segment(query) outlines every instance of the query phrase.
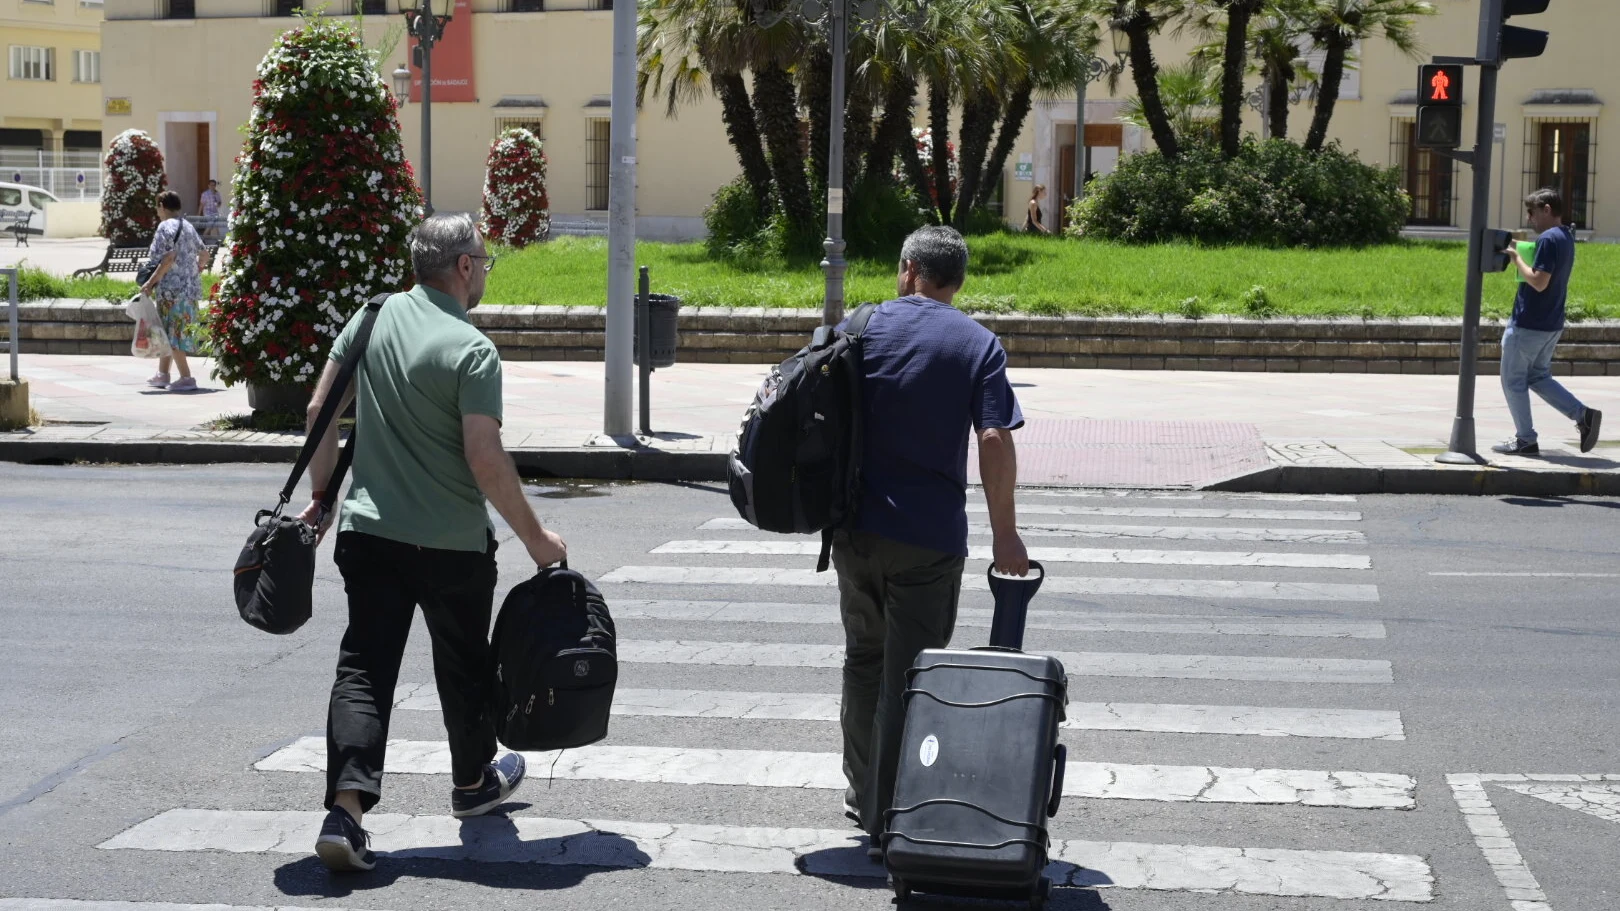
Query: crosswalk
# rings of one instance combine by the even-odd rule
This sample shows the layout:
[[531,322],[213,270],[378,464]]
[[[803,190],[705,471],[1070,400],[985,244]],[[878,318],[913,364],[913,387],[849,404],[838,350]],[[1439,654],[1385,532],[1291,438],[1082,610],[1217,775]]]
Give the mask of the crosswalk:
[[[1098,547],[1030,547],[1050,572],[1030,614],[1026,647],[1061,659],[1073,682],[1062,737],[1072,751],[1062,794],[1073,801],[1054,822],[1051,876],[1059,886],[1412,903],[1432,902],[1436,889],[1423,844],[1332,846],[1332,828],[1305,847],[1216,825],[1207,845],[1114,840],[1084,824],[1087,800],[1141,808],[1185,806],[1202,813],[1366,814],[1377,825],[1417,806],[1420,781],[1402,770],[1407,722],[1386,700],[1398,668],[1380,653],[1389,636],[1384,622],[1364,617],[1381,599],[1364,537],[1354,497],[1216,496],[1187,491],[1032,490],[1019,504],[1030,536],[1106,540]],[[833,575],[807,568],[820,542],[759,533],[732,517],[702,515],[644,555],[598,576],[619,626],[622,681],[615,700],[616,734],[589,748],[527,756],[532,777],[659,789],[648,818],[572,819],[518,813],[464,821],[406,806],[385,806],[365,818],[376,850],[391,858],[785,876],[872,880],[884,875],[865,855],[865,841],[838,813],[844,781],[836,736],[843,648]],[[136,822],[98,847],[110,852],[220,852],[267,855],[306,854],[322,815],[307,808],[228,810],[204,806],[173,807]],[[793,826],[767,816],[726,820],[679,810],[711,799],[716,790],[761,794],[817,794],[828,809],[823,825]],[[1219,763],[1197,756],[1200,744],[1263,743],[1262,737],[1318,743],[1316,768],[1263,768]],[[287,739],[252,762],[252,774],[318,781],[327,764],[324,738]],[[991,616],[984,578],[988,529],[975,524],[957,644],[980,643]],[[448,782],[450,755],[444,740],[400,737],[388,745],[387,774]],[[1175,743],[1174,759],[1097,756],[1097,732],[1130,732],[1146,745]],[[441,706],[433,682],[416,679],[396,690],[395,718],[431,719]],[[1161,695],[1219,695],[1170,701],[1087,701],[1089,681]],[[1159,653],[1114,647],[1147,636],[1176,644]],[[1046,523],[1051,516],[1107,516],[1112,524]],[[1334,753],[1353,747],[1357,762],[1334,763]],[[971,498],[970,516],[983,517],[982,499]],[[668,738],[649,731],[691,731]]]

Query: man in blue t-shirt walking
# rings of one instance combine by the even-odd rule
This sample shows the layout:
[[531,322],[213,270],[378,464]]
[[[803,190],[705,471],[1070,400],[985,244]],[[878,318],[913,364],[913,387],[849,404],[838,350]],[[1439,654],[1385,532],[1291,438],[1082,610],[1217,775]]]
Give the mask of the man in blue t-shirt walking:
[[1537,433],[1534,429],[1528,393],[1530,389],[1577,425],[1582,453],[1590,451],[1598,441],[1602,412],[1584,405],[1550,374],[1554,350],[1564,327],[1567,292],[1576,252],[1574,232],[1562,222],[1563,204],[1559,191],[1546,187],[1530,194],[1525,200],[1529,223],[1539,235],[1532,263],[1526,263],[1513,244],[1506,251],[1521,277],[1511,319],[1501,341],[1500,379],[1515,426],[1515,437],[1491,448],[1499,454],[1538,455]]
[[1017,528],[1014,503],[1016,460],[1012,433],[1024,420],[1005,372],[1007,357],[996,335],[951,305],[965,278],[969,250],[961,235],[949,227],[924,227],[904,242],[898,278],[898,299],[882,303],[871,316],[862,341],[864,420],[863,493],[855,530],[836,532],[832,551],[846,636],[841,712],[847,814],[877,839],[892,801],[902,734],[905,675],[922,649],[948,646],[954,629],[968,543],[966,492],[970,427],[978,436],[980,465],[997,570],[1007,575],[1026,576],[1030,560]]

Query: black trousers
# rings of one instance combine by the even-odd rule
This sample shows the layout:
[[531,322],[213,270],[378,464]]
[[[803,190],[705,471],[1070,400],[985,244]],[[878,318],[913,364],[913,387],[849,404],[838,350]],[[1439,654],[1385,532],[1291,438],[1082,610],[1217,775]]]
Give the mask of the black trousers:
[[491,534],[485,553],[424,548],[356,532],[339,533],[334,557],[344,580],[350,619],[340,647],[327,724],[328,776],[325,804],[330,809],[338,790],[360,791],[362,808],[368,811],[379,801],[389,725],[399,670],[416,607],[420,605],[432,640],[434,672],[451,753],[453,783],[459,787],[476,784],[496,751],[495,729],[487,713],[492,659],[488,638],[496,579],[495,542]]

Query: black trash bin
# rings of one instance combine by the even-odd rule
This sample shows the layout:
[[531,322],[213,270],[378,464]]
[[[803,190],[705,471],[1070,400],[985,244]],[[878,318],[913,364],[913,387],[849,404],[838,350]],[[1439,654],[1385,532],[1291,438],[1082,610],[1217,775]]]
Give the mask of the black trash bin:
[[[678,340],[678,315],[681,299],[676,296],[651,293],[648,297],[648,315],[651,365],[654,369],[672,367],[676,362],[676,352]],[[636,320],[635,341],[633,348],[633,362],[640,366],[640,331],[641,319]]]

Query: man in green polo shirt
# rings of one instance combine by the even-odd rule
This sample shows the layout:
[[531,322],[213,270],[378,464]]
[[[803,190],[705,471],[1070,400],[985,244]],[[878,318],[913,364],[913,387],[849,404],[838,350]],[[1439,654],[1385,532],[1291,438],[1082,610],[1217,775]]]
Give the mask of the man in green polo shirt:
[[[386,300],[349,393],[358,403],[350,490],[343,501],[335,554],[349,600],[349,623],[341,644],[328,715],[327,815],[315,848],[322,862],[333,871],[370,870],[376,865],[360,820],[379,800],[390,714],[401,660],[416,606],[420,604],[433,644],[434,669],[452,758],[452,814],[459,818],[488,813],[520,785],[526,768],[522,756],[512,752],[493,762],[497,745],[493,725],[486,712],[491,665],[488,637],[496,580],[495,539],[485,503],[493,504],[539,566],[564,560],[567,545],[542,527],[522,491],[519,477],[501,442],[502,394],[498,349],[466,317],[485,292],[485,275],[494,264],[470,216],[441,214],[426,219],[410,237],[416,288]],[[327,434],[311,464],[312,501],[301,517],[325,531],[334,518],[321,513],[319,501],[337,463],[337,434]],[[337,340],[308,410],[313,424],[361,321],[357,313]]]

